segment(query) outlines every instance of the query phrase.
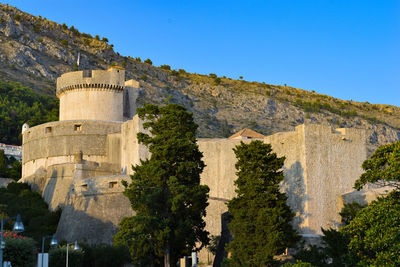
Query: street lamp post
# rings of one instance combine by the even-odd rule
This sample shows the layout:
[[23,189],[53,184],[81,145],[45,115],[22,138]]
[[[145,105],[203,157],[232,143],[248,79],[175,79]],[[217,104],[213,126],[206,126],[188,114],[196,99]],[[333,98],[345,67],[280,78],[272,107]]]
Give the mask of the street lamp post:
[[13,219],[17,219],[16,220],[13,227],[13,231],[17,233],[23,232],[24,230],[24,226],[21,219],[20,215],[19,214],[16,217],[4,218],[1,220],[0,242],[0,266],[2,267],[3,265],[3,250],[5,246],[5,242],[3,240],[3,233],[4,223],[9,220]]
[[43,260],[44,254],[44,247],[45,239],[52,237],[51,241],[50,242],[50,246],[56,246],[58,243],[55,237],[55,234],[51,235],[42,237],[42,241],[41,256],[41,266],[43,267],[44,262],[43,264],[44,258]]
[[75,242],[67,244],[66,253],[66,267],[69,267],[68,262],[68,253],[69,245],[75,244],[74,245],[73,251],[74,250],[78,250],[80,249],[78,244],[76,240]]

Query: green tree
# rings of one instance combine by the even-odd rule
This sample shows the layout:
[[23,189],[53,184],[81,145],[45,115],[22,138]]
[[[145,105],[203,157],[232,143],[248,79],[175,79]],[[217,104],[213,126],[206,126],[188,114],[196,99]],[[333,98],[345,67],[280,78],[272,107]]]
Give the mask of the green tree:
[[29,238],[5,238],[4,261],[10,261],[13,267],[20,267],[35,266],[37,251],[36,247],[36,243],[33,239]]
[[6,178],[8,177],[8,173],[7,158],[4,153],[4,150],[0,150],[0,177],[2,178]]
[[351,202],[353,203],[345,203],[344,206],[339,214],[340,214],[341,218],[342,225],[344,226],[349,224],[357,215],[362,209],[366,207],[366,205],[362,205],[356,202]]
[[[13,217],[20,213],[25,227],[24,236],[31,237],[40,244],[42,236],[49,235],[55,233],[61,212],[61,210],[54,212],[48,211],[48,206],[39,193],[31,191],[30,185],[23,183],[17,183],[13,182],[13,183],[8,184],[7,188],[0,188],[0,210],[8,216]],[[6,223],[6,229],[12,229],[12,220]]]
[[371,202],[367,207],[360,211],[356,217],[348,225],[340,230],[347,235],[350,241],[348,246],[350,255],[356,261],[358,266],[400,266],[400,192],[394,191],[386,197],[379,198],[375,201]]
[[387,185],[391,185],[400,190],[400,140],[391,144],[380,146],[374,153],[371,157],[363,162],[362,167],[365,171],[361,176],[355,183],[355,188],[358,190],[362,189],[363,186],[368,183],[373,183],[378,184],[383,186]]
[[204,230],[205,224],[203,218],[206,214],[207,201],[209,189],[207,185],[200,185],[200,174],[205,166],[202,160],[202,154],[199,150],[196,141],[196,131],[198,126],[194,123],[192,114],[187,112],[184,107],[176,104],[169,104],[162,107],[154,105],[147,105],[137,110],[140,118],[146,122],[142,125],[151,134],[141,133],[137,134],[139,142],[147,146],[151,154],[150,159],[141,161],[141,165],[133,167],[132,181],[129,186],[125,183],[126,188],[124,193],[129,199],[136,216],[125,218],[121,221],[120,230],[114,238],[116,244],[126,245],[129,249],[135,266],[158,266],[169,259],[172,264],[176,263],[179,258],[207,245],[209,241],[208,232]]
[[237,170],[237,179],[235,182],[237,196],[228,202],[228,209],[231,216],[231,221],[228,226],[230,231],[233,236],[233,241],[229,244],[228,249],[232,254],[231,263],[235,266],[269,266],[274,264],[273,256],[283,252],[285,248],[293,246],[300,239],[291,224],[294,214],[286,203],[287,198],[285,194],[280,191],[279,184],[284,178],[282,169],[285,158],[280,158],[273,152],[270,144],[266,144],[257,140],[246,144],[242,142],[234,150],[238,160],[235,166]]
[[[66,266],[66,246],[62,247],[60,247],[54,248],[49,250],[49,266],[56,267],[62,267]],[[84,257],[83,251],[81,250],[75,250],[69,247],[68,252],[68,260],[69,266],[79,267],[83,267]]]

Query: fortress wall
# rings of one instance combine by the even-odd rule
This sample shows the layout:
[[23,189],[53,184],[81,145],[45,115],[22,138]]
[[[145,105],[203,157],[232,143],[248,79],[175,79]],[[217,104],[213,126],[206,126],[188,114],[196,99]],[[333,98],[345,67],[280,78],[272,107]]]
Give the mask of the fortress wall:
[[296,229],[301,233],[308,233],[308,220],[307,199],[308,201],[306,184],[307,183],[305,151],[304,130],[305,125],[297,126],[294,132],[287,132],[279,133],[269,136],[264,139],[264,142],[272,145],[273,152],[277,153],[277,157],[286,157],[283,169],[285,178],[281,185],[281,189],[286,193],[288,198],[287,203],[296,214],[293,223]]
[[75,182],[72,186],[67,202],[63,210],[57,230],[56,235],[59,240],[65,239],[69,242],[85,239],[89,244],[98,243],[112,243],[112,236],[117,232],[119,223],[123,217],[129,217],[135,215],[131,208],[129,200],[122,193],[124,188],[121,184],[122,180],[130,180],[129,176],[125,175],[119,175],[117,176],[110,176],[90,178]]
[[138,132],[148,133],[143,128],[142,122],[137,115],[130,120],[123,123],[121,127],[121,148],[120,146],[121,154],[121,165],[122,173],[131,175],[133,173],[132,169],[132,165],[140,165],[140,159],[144,160],[150,156],[150,154],[147,148],[139,143],[137,137]]
[[51,122],[30,128],[23,135],[23,164],[29,161],[44,158],[62,156],[68,156],[82,151],[84,155],[95,155],[106,156],[106,146],[107,134],[120,132],[121,123],[116,122],[98,121],[89,121],[77,120],[75,121]]
[[361,166],[366,157],[366,139],[364,130],[350,129],[337,129],[334,134],[329,126],[307,125],[305,129],[306,155],[307,196],[308,198],[309,228],[312,233],[321,234],[321,228],[337,227],[340,222],[339,207],[339,200],[341,195],[349,191],[353,188],[355,180],[358,179],[362,172]]
[[136,101],[139,94],[139,82],[138,82],[134,80],[129,80],[125,82],[125,87],[123,93],[123,117],[124,121],[129,120],[131,120],[134,115],[136,115],[137,103]]
[[50,210],[55,210],[59,207],[63,207],[65,203],[71,184],[74,178],[75,168],[74,164],[70,163],[61,164],[53,165],[47,168],[45,184],[42,191],[42,196],[46,203],[48,203]]
[[123,121],[123,113],[122,109],[123,105],[123,96],[122,91],[102,90],[97,90],[93,88],[86,88],[82,89],[77,89],[63,93],[59,96],[60,100],[60,121],[69,120],[93,120],[116,121]]
[[[55,165],[69,163],[73,163],[75,159],[75,155],[82,151],[83,160],[97,162],[100,164],[108,164],[107,145],[107,135],[110,133],[119,133],[121,123],[98,121],[80,121],[51,122],[30,128],[23,133],[23,146],[22,177],[21,181],[30,183],[35,190],[43,192],[46,188],[48,167]],[[117,164],[117,170],[119,170],[119,164]]]
[[121,164],[121,133],[115,133],[111,134],[108,134],[107,137],[106,141],[107,151],[107,162],[118,165],[120,168]]
[[[221,235],[223,224],[222,215],[227,212],[226,202],[236,195],[235,190],[234,181],[236,178],[236,170],[234,166],[236,162],[236,158],[232,149],[236,146],[240,144],[240,140],[218,139],[198,139],[199,150],[203,153],[203,160],[206,166],[201,175],[201,184],[208,185],[210,189],[209,196],[209,205],[206,210],[207,214],[205,218],[206,228],[212,235]],[[203,262],[208,253],[203,252],[200,256]]]

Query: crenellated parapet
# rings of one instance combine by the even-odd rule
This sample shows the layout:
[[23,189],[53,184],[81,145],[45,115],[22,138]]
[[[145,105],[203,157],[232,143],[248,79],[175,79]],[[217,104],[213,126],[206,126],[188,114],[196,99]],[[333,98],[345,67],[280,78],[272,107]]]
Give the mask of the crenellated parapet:
[[85,70],[66,73],[62,75],[57,80],[57,88],[56,92],[57,96],[61,95],[63,92],[71,90],[83,90],[89,89],[96,90],[110,90],[121,91],[124,89],[125,79],[125,70],[117,67],[113,67],[106,70]]

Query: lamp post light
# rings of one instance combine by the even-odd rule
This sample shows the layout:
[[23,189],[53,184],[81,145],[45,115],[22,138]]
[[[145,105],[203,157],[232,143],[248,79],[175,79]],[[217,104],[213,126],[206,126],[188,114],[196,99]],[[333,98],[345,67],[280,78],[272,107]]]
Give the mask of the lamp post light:
[[14,219],[16,220],[13,227],[13,231],[17,233],[23,232],[24,230],[24,226],[21,219],[21,217],[19,214],[15,217],[5,218],[4,217],[1,221],[0,243],[0,266],[3,266],[3,250],[5,247],[5,243],[3,240],[3,233],[4,223],[9,220]]
[[79,250],[80,248],[76,240],[75,242],[67,244],[66,253],[66,267],[69,267],[68,262],[68,254],[69,246],[73,244],[74,244],[74,246],[73,250]]
[[43,267],[44,262],[43,264],[44,259],[43,261],[44,253],[44,244],[46,239],[51,237],[52,238],[50,242],[50,246],[56,246],[58,243],[56,237],[55,239],[55,234],[51,235],[42,237],[42,241],[41,254],[41,266]]

